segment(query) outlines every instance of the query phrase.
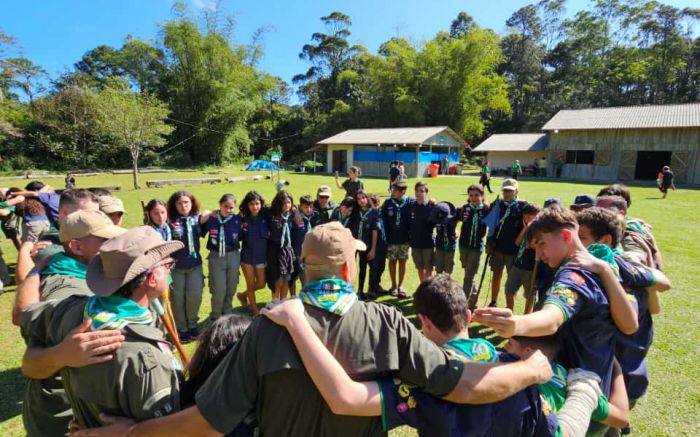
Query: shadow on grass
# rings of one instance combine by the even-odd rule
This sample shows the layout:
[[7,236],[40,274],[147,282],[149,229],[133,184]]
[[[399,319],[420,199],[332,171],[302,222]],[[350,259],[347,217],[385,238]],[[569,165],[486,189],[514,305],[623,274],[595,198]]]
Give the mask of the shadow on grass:
[[21,401],[26,383],[21,373],[19,368],[3,370],[0,374],[0,390],[3,394],[0,398],[0,422],[3,422],[16,416],[21,414]]

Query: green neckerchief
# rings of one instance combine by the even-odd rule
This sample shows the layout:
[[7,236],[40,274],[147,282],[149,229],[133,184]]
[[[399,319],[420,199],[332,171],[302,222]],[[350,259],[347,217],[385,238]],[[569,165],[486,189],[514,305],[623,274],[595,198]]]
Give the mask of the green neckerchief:
[[369,206],[364,212],[360,209],[359,213],[360,219],[360,223],[358,233],[358,240],[363,241],[363,232],[364,224],[368,221],[369,217],[369,213],[370,214],[372,210]]
[[395,224],[397,227],[400,226],[401,220],[401,208],[406,204],[408,197],[406,196],[402,196],[400,204],[396,199],[395,200],[392,196],[390,199],[397,207],[397,211],[396,215]]
[[290,213],[286,212],[281,214],[281,219],[283,223],[282,233],[280,243],[280,247],[285,247],[285,243],[289,243],[291,246],[291,233],[289,223],[289,219]]
[[[599,243],[595,243],[590,245],[587,249],[588,252],[595,257],[604,261],[612,268],[615,274],[618,278],[620,277],[619,268],[614,258],[613,251],[607,246]],[[567,258],[559,267],[556,272],[554,276],[556,276],[571,260]]]
[[234,214],[230,214],[225,218],[221,216],[220,211],[217,211],[217,219],[219,222],[218,248],[218,253],[219,257],[224,257],[226,254],[226,244],[225,229],[224,225],[230,221],[234,216]]
[[448,352],[452,351],[456,352],[458,356],[468,362],[498,362],[498,354],[496,349],[490,341],[479,338],[461,338],[457,337],[450,340],[441,347]]
[[113,296],[103,297],[94,296],[90,297],[85,307],[84,314],[84,318],[92,318],[91,330],[95,331],[100,330],[120,330],[129,324],[150,325],[153,323],[153,317],[150,311],[146,308],[142,307],[135,302],[122,296],[112,295]]
[[308,232],[312,229],[311,220],[313,216],[306,216],[306,215],[302,213],[302,218],[304,222],[306,232]]
[[299,297],[304,303],[318,307],[340,316],[344,315],[357,300],[357,296],[353,286],[340,279],[335,278],[333,279],[324,279],[306,284],[300,292]]
[[517,254],[515,260],[517,261],[521,260],[527,247],[527,240],[524,235],[521,241],[520,245],[519,245]]
[[151,225],[154,230],[160,234],[164,241],[171,241],[172,239],[172,233],[170,227],[166,222],[162,226],[158,226],[154,224],[152,225]]
[[41,275],[66,275],[81,279],[86,279],[87,265],[73,258],[68,256],[64,253],[57,253],[52,257],[48,266],[41,271]]
[[468,242],[469,247],[473,247],[473,246],[476,241],[478,230],[479,223],[480,219],[479,216],[478,211],[482,210],[484,205],[482,201],[477,207],[475,207],[469,203],[468,206],[471,210],[472,214],[471,231],[469,243]]
[[512,202],[508,202],[504,200],[501,200],[503,203],[507,208],[503,216],[499,221],[498,227],[498,231],[496,235],[496,240],[498,239],[502,230],[505,220],[510,216],[511,212],[511,208],[518,203],[518,200],[517,195]]

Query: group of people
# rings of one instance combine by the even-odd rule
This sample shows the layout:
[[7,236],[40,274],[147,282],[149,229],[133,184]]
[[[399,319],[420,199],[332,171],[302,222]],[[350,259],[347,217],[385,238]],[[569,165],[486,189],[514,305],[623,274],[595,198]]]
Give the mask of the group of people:
[[[23,218],[16,272],[18,285],[13,317],[27,345],[21,372],[29,379],[23,403],[23,419],[28,436],[64,435],[69,428],[72,436],[263,435],[383,435],[395,426],[410,425],[422,435],[584,436],[588,433],[614,435],[629,427],[630,410],[650,384],[645,360],[653,337],[652,315],[661,310],[657,293],[671,288],[650,225],[629,215],[630,191],[619,183],[603,188],[597,196],[579,195],[568,209],[559,198],[550,198],[541,206],[521,199],[517,179],[503,180],[500,199],[488,204],[481,184],[469,185],[463,206],[430,198],[428,183],[418,180],[411,197],[405,178],[393,178],[387,200],[365,191],[360,169],[352,167],[347,180],[335,186],[346,191],[340,204],[333,202],[330,186],[318,186],[315,198],[305,194],[296,201],[282,183],[269,206],[261,194],[250,190],[239,203],[233,194],[223,194],[215,211],[204,210],[194,194],[177,190],[166,202],[155,198],[144,206],[144,226],[122,229],[123,205],[112,194],[73,188],[60,193],[38,184],[3,194],[0,211],[11,211]],[[200,240],[206,240],[211,305],[210,322],[201,336],[198,327],[204,280]],[[474,321],[490,327],[509,341],[503,353],[485,339],[470,338],[467,326]],[[381,294],[411,299],[422,333],[394,306],[372,301]],[[475,278],[483,258],[491,272],[490,305],[478,307],[482,282]],[[184,342],[199,339],[195,354],[184,370],[174,354],[171,342]],[[410,294],[404,286],[410,256],[421,284]],[[161,325],[170,323],[161,303],[170,301],[177,331],[165,336]],[[268,285],[274,301],[259,311],[255,292]],[[27,207],[34,201],[44,209],[49,226],[33,226],[38,206]],[[524,315],[514,315],[515,297],[522,287],[526,299]],[[452,278],[457,253],[465,276],[461,285]],[[380,282],[388,258],[391,287],[385,291]],[[506,308],[496,308],[505,273]],[[233,311],[233,296],[256,317]],[[246,290],[238,290],[239,270],[243,272]],[[122,215],[109,213],[119,203]]]

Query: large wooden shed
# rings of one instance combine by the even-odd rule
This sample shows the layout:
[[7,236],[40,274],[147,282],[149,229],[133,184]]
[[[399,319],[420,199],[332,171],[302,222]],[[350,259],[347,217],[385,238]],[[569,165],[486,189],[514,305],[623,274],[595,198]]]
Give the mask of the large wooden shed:
[[539,160],[539,165],[546,165],[546,159],[548,139],[547,134],[539,133],[522,133],[518,134],[496,134],[492,135],[472,150],[487,153],[486,159],[492,171],[495,173],[503,172],[508,173],[513,163],[518,160],[523,168],[534,166],[535,160]]
[[655,180],[663,165],[670,165],[676,176],[676,183],[700,184],[700,103],[685,104],[604,108],[573,110],[561,110],[543,126],[542,130],[548,134],[548,174],[554,174],[554,165],[560,158],[564,163],[562,177],[573,179],[610,181]]

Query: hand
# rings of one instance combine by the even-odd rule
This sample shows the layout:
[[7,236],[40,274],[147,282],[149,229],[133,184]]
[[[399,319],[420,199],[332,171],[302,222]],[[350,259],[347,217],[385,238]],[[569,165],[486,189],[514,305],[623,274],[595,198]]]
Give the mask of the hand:
[[298,209],[294,209],[293,219],[296,225],[300,226],[303,225],[303,219],[301,214],[299,210]]
[[304,317],[304,306],[300,299],[296,298],[291,298],[281,301],[276,300],[270,302],[262,309],[261,314],[267,317],[273,322],[286,328],[291,324],[293,320],[298,320],[299,317]]
[[373,248],[368,252],[367,259],[369,261],[371,261],[376,258],[374,257],[376,256],[375,249]]
[[111,330],[88,332],[93,319],[88,318],[80,325],[72,330],[69,334],[57,347],[61,364],[66,367],[84,367],[90,365],[106,362],[113,358],[112,352],[120,348],[125,339],[121,332],[117,330]]
[[79,430],[75,431],[71,430],[69,437],[121,437],[128,434],[131,429],[135,424],[135,421],[131,419],[123,417],[112,416],[105,414],[100,414],[100,420],[104,426],[99,428],[95,428]]
[[550,380],[553,376],[551,364],[548,359],[539,349],[534,352],[528,358],[524,360],[528,368],[535,372],[537,381],[536,384],[543,384]]
[[492,328],[496,331],[496,333],[505,338],[513,337],[515,330],[515,318],[511,310],[506,308],[479,308],[474,311],[472,321],[483,324]]
[[42,250],[52,245],[52,243],[48,241],[40,241],[35,243],[27,242],[23,243],[23,245],[32,245],[31,249],[30,250],[30,257],[35,258],[38,253]]
[[608,268],[608,264],[604,261],[599,259],[592,255],[588,252],[584,250],[578,250],[574,252],[572,259],[571,259],[567,266],[576,267],[586,270],[599,275],[607,268]]

